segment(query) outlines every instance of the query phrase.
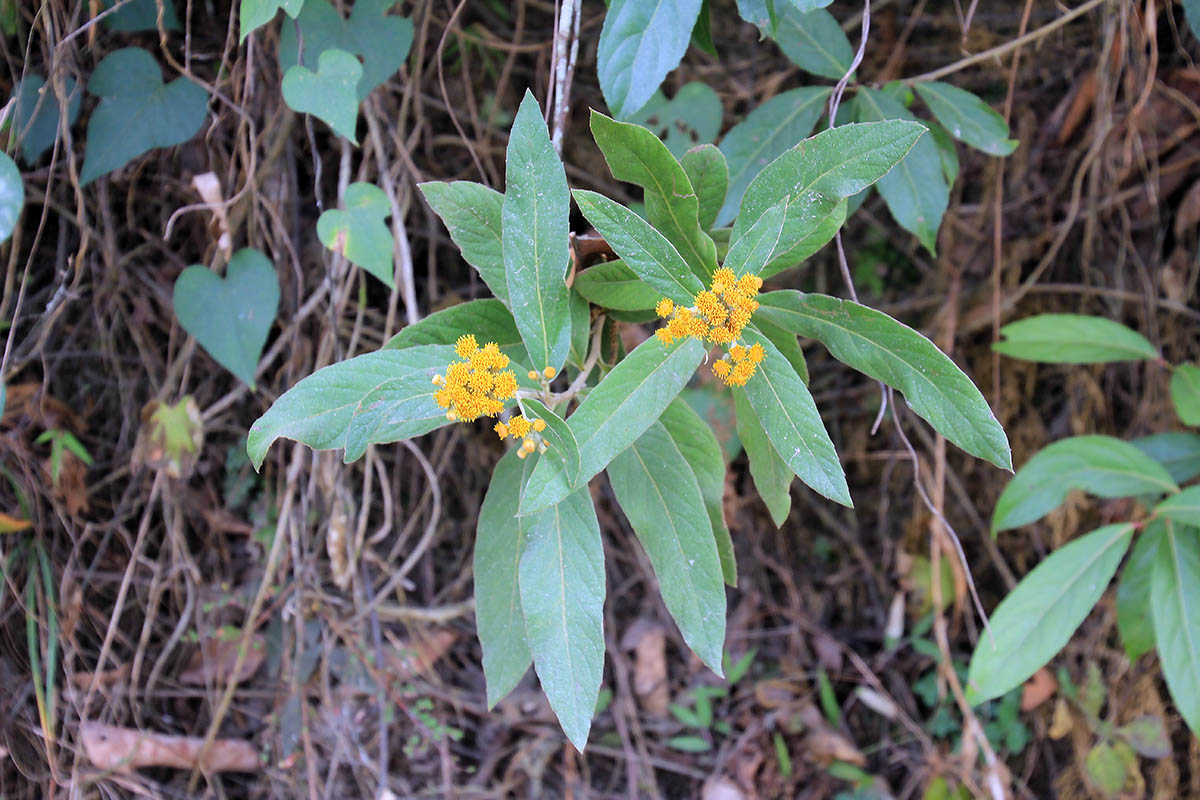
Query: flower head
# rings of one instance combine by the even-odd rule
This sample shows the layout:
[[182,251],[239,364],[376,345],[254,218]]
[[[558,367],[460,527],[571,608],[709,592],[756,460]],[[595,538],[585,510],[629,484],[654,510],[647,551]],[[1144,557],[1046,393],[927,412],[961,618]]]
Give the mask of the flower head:
[[513,371],[505,369],[509,363],[508,357],[501,353],[496,343],[490,342],[480,348],[474,335],[467,334],[458,338],[455,344],[455,353],[460,360],[448,364],[446,374],[433,377],[433,384],[441,388],[434,392],[434,401],[442,408],[447,409],[447,419],[472,421],[482,416],[496,416],[503,410],[504,402],[516,396],[517,384]]
[[737,341],[759,305],[755,298],[763,284],[762,278],[753,274],[746,274],[739,277],[729,268],[723,267],[715,271],[709,288],[696,294],[691,307],[677,305],[668,298],[661,299],[655,309],[657,315],[667,320],[667,324],[655,331],[656,337],[665,345],[671,345],[678,339],[692,338],[730,347],[728,357],[718,360],[712,365],[713,374],[729,385],[743,385],[750,379],[765,356],[765,351],[760,343],[747,347]]

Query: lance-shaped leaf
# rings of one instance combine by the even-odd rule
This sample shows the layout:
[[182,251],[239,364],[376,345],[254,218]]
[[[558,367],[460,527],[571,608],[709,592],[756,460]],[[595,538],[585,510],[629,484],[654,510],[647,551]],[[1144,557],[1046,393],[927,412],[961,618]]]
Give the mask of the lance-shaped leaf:
[[797,339],[797,334],[775,323],[768,317],[757,313],[754,322],[756,328],[771,341],[792,366],[806,386],[809,384],[809,375],[805,357]]
[[729,172],[725,156],[714,144],[703,144],[685,151],[680,161],[698,198],[698,220],[702,230],[707,230],[713,227],[718,213],[724,202],[728,186]]
[[502,247],[511,309],[535,369],[539,371],[546,367],[561,368],[569,351],[571,329],[565,273],[568,265],[569,197],[564,168],[552,144],[537,102],[527,89],[510,134],[507,153],[506,190],[502,207]]
[[604,649],[603,606],[605,594],[604,561],[601,537],[590,495],[582,489],[534,516],[525,531],[526,545],[519,562],[519,586],[525,622],[526,638],[542,688],[569,739],[580,752],[586,744],[602,678]]
[[1193,732],[1200,732],[1200,533],[1194,528],[1167,522],[1163,539],[1159,544],[1152,582],[1151,600],[1157,649],[1166,682],[1178,710]]
[[981,634],[970,664],[965,697],[973,705],[1002,696],[1023,683],[1064,647],[1104,592],[1129,546],[1134,526],[1128,522],[1100,528],[1073,541],[1053,553],[1026,576],[1000,604],[990,618],[991,635],[986,631]]
[[1157,462],[1164,466],[1174,481],[1181,484],[1200,475],[1200,435],[1181,432],[1169,432],[1142,437],[1131,441],[1133,445]]
[[994,350],[1009,357],[1044,363],[1108,363],[1129,360],[1156,360],[1161,357],[1152,344],[1144,337],[1120,323],[1105,318],[1068,314],[1044,314],[1017,321],[1004,326],[1000,332],[1006,339],[993,345]]
[[474,555],[474,588],[477,631],[483,651],[483,665],[489,709],[510,692],[520,680],[532,662],[532,656],[526,643],[518,576],[518,567],[531,517],[516,517],[522,481],[526,471],[532,468],[532,459],[519,460],[516,449],[510,449],[496,466],[479,512]]
[[1149,523],[1136,541],[1118,584],[1116,599],[1117,622],[1123,645],[1131,661],[1136,661],[1141,655],[1155,648],[1155,643],[1151,599],[1154,569],[1158,556],[1158,549],[1165,536],[1165,524],[1161,519]]
[[1111,498],[1177,492],[1178,488],[1164,467],[1127,442],[1108,436],[1090,435],[1072,437],[1053,443],[1040,451],[1018,470],[997,501],[992,520],[993,533],[1021,526],[1037,520],[1061,504],[1071,489],[1080,489],[1097,496]]
[[644,311],[654,309],[663,294],[647,283],[620,259],[596,265],[576,274],[572,287],[580,295],[592,303],[607,309],[622,311]]
[[645,189],[646,216],[651,225],[669,240],[697,276],[707,282],[716,268],[716,245],[701,228],[699,221],[699,200],[684,169],[661,141],[650,131],[638,125],[618,122],[593,110],[590,123],[593,136],[616,179],[633,183]]
[[914,87],[938,120],[952,136],[986,153],[998,156],[1007,156],[1016,149],[1018,142],[1008,138],[1009,128],[1003,117],[972,93],[949,84],[940,82],[918,82]]
[[530,361],[512,315],[501,301],[489,298],[454,305],[432,314],[404,328],[384,344],[384,349],[400,349],[421,345],[452,345],[465,333],[473,334],[481,344],[493,342],[513,361],[526,368],[518,377],[527,372]]
[[388,380],[373,388],[360,399],[354,410],[347,430],[344,447],[344,463],[351,463],[364,455],[369,445],[396,442],[415,437],[447,424],[446,411],[433,400],[436,388],[431,379],[439,370],[429,368]]
[[557,466],[547,459],[541,459],[526,485],[521,502],[521,514],[530,514],[556,503],[605,468],[613,458],[631,444],[654,423],[691,377],[703,357],[705,348],[698,341],[690,339],[665,346],[655,337],[644,342],[622,360],[590,391],[576,410],[567,420],[579,445],[581,464],[578,480],[572,483]]
[[268,411],[251,426],[247,441],[247,453],[256,468],[260,467],[270,445],[280,437],[296,440],[314,449],[336,449],[344,447],[347,430],[360,401],[381,384],[409,375],[419,375],[429,382],[455,358],[453,346],[422,346],[398,350],[383,350],[358,356],[323,368],[303,379],[276,400]]
[[1200,486],[1191,486],[1184,489],[1178,493],[1170,496],[1154,508],[1154,515],[1179,523],[1191,526],[1200,526]]
[[847,506],[852,503],[840,461],[811,396],[803,382],[788,362],[769,340],[755,329],[749,327],[742,332],[747,345],[761,344],[766,351],[766,356],[743,390],[755,415],[777,453],[794,473],[811,488],[828,498]]
[[573,483],[577,481],[580,467],[580,453],[574,435],[567,422],[535,398],[525,398],[522,402],[525,408],[525,414],[531,419],[541,419],[547,424],[541,435],[548,447],[543,457],[559,462],[569,482]]
[[426,182],[418,185],[429,205],[442,220],[466,262],[475,268],[494,296],[503,302],[509,303],[502,248],[502,213],[503,195],[481,184],[468,181]]
[[767,507],[773,522],[780,528],[787,519],[791,508],[790,485],[796,476],[772,446],[743,388],[736,386],[733,390],[736,412],[736,428],[738,436],[747,454],[751,476],[758,494]]
[[724,579],[727,585],[736,586],[737,578],[736,560],[732,541],[724,517],[725,464],[719,443],[713,431],[683,399],[675,398],[662,415],[660,421],[691,468],[699,486],[713,533]]
[[827,11],[820,9],[803,12],[789,2],[784,2],[780,11],[776,32],[774,37],[785,54],[798,66],[811,73],[839,81],[850,67],[854,56],[854,51],[845,33],[835,18]]
[[695,295],[705,289],[698,277],[692,273],[671,242],[654,228],[627,208],[597,193],[584,190],[574,190],[573,195],[580,210],[627,266],[648,284],[675,302],[690,306]]
[[356,182],[347,186],[343,198],[343,208],[325,210],[319,218],[317,225],[318,239],[328,248],[341,254],[352,263],[363,268],[394,290],[393,245],[392,231],[384,221],[392,212],[391,202],[383,191],[370,183]]
[[11,235],[16,225],[24,205],[24,189],[20,171],[10,157],[5,154],[0,153],[0,242],[6,241]]
[[678,65],[686,50],[702,4],[701,0],[664,0],[650,3],[639,0],[612,0],[606,13],[599,41],[597,56],[597,72],[605,100],[615,116],[625,118],[646,104],[668,73]]
[[888,173],[910,150],[926,130],[920,123],[898,120],[843,125],[821,132],[789,149],[760,171],[747,187],[731,237],[734,242],[755,224],[768,209],[786,201],[787,205],[783,234],[772,264],[761,274],[768,275],[798,263],[797,251],[813,252],[815,248],[810,238],[823,224],[831,237],[836,228],[828,229],[830,219],[844,220],[844,205],[838,218],[841,201],[860,192]]
[[1190,364],[1185,364],[1177,367],[1171,378],[1170,385],[1170,392],[1173,404],[1181,421],[1190,426],[1200,426],[1200,368]]
[[713,671],[720,675],[725,633],[726,601],[719,556],[698,483],[694,473],[673,439],[661,423],[656,423],[610,463],[607,472],[616,498],[651,561],[666,607],[678,625],[686,643]]
[[747,232],[736,240],[729,250],[723,265],[731,270],[738,276],[749,273],[757,274],[766,267],[779,243],[786,215],[786,203],[767,210]]
[[955,445],[1004,469],[1012,469],[1011,454],[1006,435],[977,388],[959,368],[926,337],[882,312],[848,301],[819,294],[804,294],[793,290],[763,294],[758,315],[798,335],[821,341],[838,360],[902,392],[912,409]]

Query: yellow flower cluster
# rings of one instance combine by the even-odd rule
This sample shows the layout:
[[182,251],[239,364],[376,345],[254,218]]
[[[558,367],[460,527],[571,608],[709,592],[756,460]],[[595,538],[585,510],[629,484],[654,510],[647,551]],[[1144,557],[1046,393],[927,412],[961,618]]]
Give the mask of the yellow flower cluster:
[[493,429],[501,439],[508,437],[515,439],[523,439],[522,445],[518,452],[518,457],[524,459],[540,446],[542,451],[546,450],[545,442],[539,437],[531,436],[531,432],[540,433],[546,429],[546,422],[542,419],[529,419],[519,414],[510,419],[508,423],[497,422]]
[[462,360],[449,364],[445,375],[434,375],[433,384],[442,388],[434,392],[434,401],[442,408],[448,409],[447,418],[452,420],[472,421],[483,416],[496,416],[504,409],[504,401],[514,398],[518,389],[515,374],[507,369],[509,360],[493,341],[480,348],[474,335],[463,335],[456,341],[455,354]]
[[656,336],[666,345],[672,344],[676,339],[689,338],[706,339],[712,343],[728,345],[736,340],[758,306],[755,297],[762,286],[762,278],[748,273],[739,278],[729,269],[724,267],[715,271],[710,289],[694,295],[694,308],[678,307],[668,298],[662,299],[656,307],[656,314],[670,321],[656,332]]
[[729,359],[723,358],[714,362],[712,366],[712,371],[715,376],[722,379],[729,386],[744,386],[756,370],[757,366],[765,356],[765,351],[761,343],[754,343],[751,347],[747,348],[741,345],[735,345],[729,349]]

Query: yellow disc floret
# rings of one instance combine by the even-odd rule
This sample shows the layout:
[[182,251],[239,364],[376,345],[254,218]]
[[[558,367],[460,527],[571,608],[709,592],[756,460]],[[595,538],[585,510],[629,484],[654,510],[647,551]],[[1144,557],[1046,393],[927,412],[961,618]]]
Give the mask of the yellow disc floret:
[[552,366],[546,366],[543,371],[543,377],[547,380],[552,380],[557,374],[557,369]]
[[455,351],[459,358],[464,359],[468,359],[472,357],[478,348],[477,341],[474,335],[466,334],[459,337],[456,342]]
[[662,318],[669,318],[674,310],[674,304],[672,300],[668,298],[663,298],[656,304],[655,311],[658,316]]
[[482,416],[496,416],[504,409],[504,402],[516,396],[517,384],[513,371],[504,369],[510,364],[508,358],[493,341],[480,348],[474,335],[466,334],[456,339],[455,352],[460,361],[449,363],[445,375],[434,376],[432,382],[440,388],[432,394],[439,407],[447,409],[447,419],[454,420],[472,421]]

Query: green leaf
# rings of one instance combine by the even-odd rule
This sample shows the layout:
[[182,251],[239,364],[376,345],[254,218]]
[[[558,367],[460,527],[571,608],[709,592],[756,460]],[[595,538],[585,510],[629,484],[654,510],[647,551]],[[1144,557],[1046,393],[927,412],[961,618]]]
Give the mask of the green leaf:
[[230,260],[224,278],[201,264],[190,266],[181,273],[174,284],[173,301],[175,313],[182,327],[219,363],[252,388],[258,361],[277,311],[280,293],[275,267],[262,253],[249,247],[235,253]]
[[[878,181],[877,188],[898,224],[915,235],[931,254],[935,254],[938,230],[949,199],[949,189],[942,170],[942,160],[936,144],[931,136],[919,140],[894,169]],[[855,98],[854,107],[858,121],[887,120],[916,120],[915,116],[897,100],[887,93],[864,87]]]
[[955,143],[948,132],[940,125],[935,122],[925,122],[932,138],[937,147],[941,161],[942,169],[947,185],[953,186],[960,171],[960,166]]
[[1178,493],[1170,496],[1155,507],[1153,514],[1175,522],[1192,526],[1200,526],[1200,485],[1185,488]]
[[1200,38],[1200,0],[1182,0],[1182,4],[1185,12],[1185,17],[1193,35]]
[[1089,780],[1105,794],[1109,796],[1115,796],[1125,784],[1127,777],[1126,765],[1114,745],[1107,741],[1100,741],[1090,749],[1085,759],[1085,771]]
[[1172,752],[1171,742],[1162,718],[1152,714],[1146,714],[1117,728],[1117,734],[1126,740],[1138,754],[1151,759],[1167,758]]
[[468,181],[426,182],[418,185],[429,205],[442,220],[467,263],[475,268],[494,296],[508,304],[508,294],[502,248],[502,213],[503,195],[483,185]]
[[[159,0],[132,0],[104,19],[105,26],[112,31],[123,32],[158,31]],[[162,0],[163,12],[163,26],[166,31],[180,30],[180,22],[172,0]],[[118,0],[102,0],[103,8],[107,10],[115,5]]]
[[488,708],[492,708],[517,685],[533,661],[525,639],[525,622],[522,610],[518,578],[518,567],[531,517],[515,517],[524,473],[532,467],[531,459],[519,460],[516,449],[510,449],[496,466],[479,512],[474,553],[474,586],[476,625],[482,649]]
[[969,667],[966,692],[968,702],[974,705],[999,697],[1019,686],[1062,649],[1102,595],[1128,548],[1134,527],[1130,522],[1103,527],[1076,539],[1054,552],[1020,581],[990,617],[991,635],[982,631]]
[[384,345],[384,349],[400,349],[425,344],[453,345],[459,337],[467,333],[475,335],[480,343],[494,342],[509,358],[528,369],[529,359],[512,316],[503,303],[494,299],[481,299],[458,304],[434,313],[411,325],[406,326]]
[[244,42],[248,35],[259,27],[271,21],[281,7],[294,20],[302,10],[304,0],[241,0],[239,17],[240,37],[240,42]]
[[686,151],[681,158],[681,164],[698,198],[698,220],[702,230],[707,230],[713,227],[718,213],[725,200],[729,177],[729,171],[724,154],[713,144],[702,144]]
[[777,24],[777,17],[774,6],[775,0],[737,0],[739,15],[746,21],[758,27],[762,35],[774,37]]
[[389,381],[416,374],[430,383],[433,375],[442,372],[455,357],[453,346],[421,346],[397,350],[382,350],[365,354],[327,366],[304,378],[276,400],[268,411],[251,426],[247,442],[247,453],[256,468],[260,467],[271,444],[280,437],[294,439],[314,449],[337,449],[345,446],[346,434],[352,418],[362,399],[377,387]]
[[682,735],[673,737],[667,740],[667,746],[680,751],[692,753],[706,752],[712,749],[712,744],[708,741],[701,737],[693,735]]
[[919,82],[913,87],[947,131],[956,138],[975,148],[991,155],[1006,156],[1013,152],[1019,144],[1016,140],[1008,138],[1009,128],[1003,117],[992,109],[973,93],[943,82]]
[[374,387],[361,398],[354,409],[345,436],[343,463],[351,463],[362,457],[370,445],[397,442],[418,436],[447,424],[446,411],[435,402],[434,393],[437,387],[432,383],[433,376],[445,368],[444,363],[441,368],[430,367],[391,378]]
[[640,125],[618,122],[593,110],[590,123],[594,139],[604,155],[614,178],[639,185],[645,189],[646,216],[649,223],[667,238],[698,277],[707,282],[716,268],[716,245],[701,228],[699,221],[699,200],[684,169],[659,139]]
[[392,232],[384,220],[392,213],[391,201],[383,191],[370,183],[358,182],[348,185],[343,197],[343,208],[329,209],[322,213],[317,223],[318,237],[324,246],[339,253],[383,282],[389,289],[394,289],[393,242]]
[[[927,129],[918,123],[902,120],[890,120],[882,122],[845,125],[823,131],[789,149],[760,171],[747,187],[731,237],[734,242],[770,208],[784,201],[788,203],[784,228],[778,251],[763,275],[767,276],[793,265],[805,254],[810,254],[825,242],[814,243],[810,237],[824,225],[823,231],[831,238],[845,216],[845,199],[860,192],[889,172],[909,151]],[[837,223],[831,227],[828,221],[832,218]]]
[[1151,603],[1151,590],[1158,550],[1165,534],[1165,523],[1160,520],[1150,522],[1136,540],[1119,582],[1116,595],[1117,624],[1125,650],[1131,662],[1135,661],[1143,654],[1153,649],[1155,645]]
[[352,53],[331,47],[320,54],[316,72],[299,63],[287,69],[282,82],[282,93],[285,101],[295,112],[311,114],[322,120],[339,135],[357,144],[356,132],[358,109],[357,86],[363,73],[362,65]]
[[649,224],[625,207],[597,193],[584,190],[574,190],[573,195],[582,213],[629,268],[651,287],[675,302],[690,306],[695,295],[705,289],[699,279],[689,268],[670,241]]
[[[60,107],[58,99],[51,88],[45,88],[45,79],[34,73],[26,73],[14,90],[12,96],[16,100],[12,113],[12,129],[18,139],[22,160],[30,166],[48,149],[52,147],[58,135],[60,120]],[[78,116],[84,92],[76,90],[76,80],[68,76],[64,80],[68,101],[68,126],[74,123]]]
[[723,264],[739,277],[748,273],[757,274],[765,268],[779,243],[786,215],[786,205],[782,204],[769,209],[763,213],[752,227],[736,240],[730,248]]
[[1188,364],[1177,366],[1170,380],[1170,393],[1177,414],[1183,423],[1194,427],[1200,425],[1200,367]]
[[80,184],[87,184],[96,178],[119,168],[152,149],[177,145],[192,138],[202,128],[207,112],[207,95],[202,87],[182,77],[163,85],[158,64],[150,53],[140,48],[130,47],[111,52],[100,63],[89,78],[88,91],[101,98],[88,123],[85,157],[80,176]]
[[1010,357],[1042,363],[1107,363],[1131,360],[1158,360],[1160,354],[1146,338],[1120,323],[1105,318],[1070,314],[1042,314],[1017,321],[1002,327],[1000,332],[1007,339],[992,346],[995,351]]
[[680,451],[697,480],[713,534],[725,583],[736,587],[737,579],[736,559],[732,540],[724,518],[725,464],[719,443],[713,431],[684,400],[676,397],[662,414],[660,421]]
[[[326,50],[335,49],[348,52],[361,59],[362,74],[356,85],[356,99],[360,101],[366,98],[372,90],[386,81],[403,65],[413,42],[414,28],[411,20],[386,13],[397,4],[397,0],[355,0],[348,20],[344,18],[327,0],[305,0],[294,24],[286,24],[281,27],[278,53],[281,70],[286,72],[299,63],[313,70],[319,66],[321,56]],[[298,61],[299,43],[303,40],[303,61]]]
[[1165,469],[1131,444],[1110,436],[1090,435],[1067,438],[1051,444],[1037,453],[1018,470],[997,501],[992,520],[993,533],[1022,526],[1039,519],[1062,503],[1071,489],[1079,489],[1100,497],[1113,498],[1177,492],[1178,488]]
[[1200,730],[1200,540],[1196,529],[1167,522],[1163,540],[1159,547],[1152,581],[1151,600],[1157,649],[1164,676],[1173,699],[1181,715],[1194,733]]
[[781,291],[761,296],[757,316],[773,322],[798,335],[821,341],[838,360],[902,392],[911,408],[950,441],[967,452],[1005,469],[1012,469],[1011,454],[1006,435],[977,388],[959,368],[926,337],[882,312],[826,295]]
[[809,375],[805,357],[803,351],[798,342],[796,334],[773,322],[768,316],[757,315],[754,321],[755,327],[774,344],[796,371],[807,387],[809,383]]
[[530,419],[540,419],[546,422],[546,428],[540,434],[549,446],[543,456],[559,462],[568,480],[573,483],[578,479],[581,460],[577,442],[571,429],[565,421],[536,398],[526,398],[522,400],[525,415]]
[[606,13],[599,41],[597,56],[597,73],[605,100],[616,118],[628,117],[647,103],[668,73],[678,65],[686,50],[701,7],[701,0],[612,0]]
[[712,37],[711,28],[710,0],[703,0],[700,12],[692,32],[690,41],[692,45],[714,57],[718,56]]
[[735,387],[732,393],[735,401],[737,434],[748,456],[750,473],[757,491],[767,507],[773,522],[780,528],[787,519],[791,508],[790,486],[795,476],[771,444],[750,403],[743,388]]
[[602,679],[604,648],[602,607],[605,595],[604,558],[600,532],[589,493],[584,488],[536,515],[526,529],[526,545],[519,562],[519,583],[527,641],[542,688],[571,743],[581,752],[585,746]]
[[591,309],[589,303],[579,291],[571,291],[569,302],[571,321],[571,344],[570,359],[577,366],[581,368],[585,364],[591,344]]
[[776,451],[787,465],[803,482],[822,495],[841,504],[853,507],[840,461],[810,394],[795,370],[769,340],[755,329],[749,327],[742,332],[746,345],[761,344],[766,351],[766,356],[743,390],[756,417]]
[[854,50],[837,20],[827,11],[819,9],[803,13],[790,3],[785,3],[779,15],[777,30],[774,37],[782,50],[793,63],[808,72],[839,81],[849,69],[854,57]]
[[706,351],[702,343],[689,339],[665,347],[657,338],[649,338],[623,359],[591,390],[567,421],[575,435],[581,455],[579,480],[571,483],[549,460],[541,459],[526,485],[521,503],[521,514],[534,513],[559,501],[573,490],[580,487],[608,465],[615,456],[629,446],[655,422],[691,377]]
[[502,246],[511,309],[532,361],[531,366],[539,371],[546,367],[561,368],[569,351],[571,329],[568,303],[569,291],[564,278],[569,259],[569,194],[563,165],[553,147],[537,102],[527,89],[510,134],[507,153],[506,188],[502,209]]
[[626,311],[653,310],[662,294],[645,282],[622,261],[616,260],[595,265],[577,274],[572,286],[576,291],[590,302],[607,309]]
[[1131,444],[1165,467],[1173,480],[1177,483],[1183,483],[1200,475],[1200,435],[1180,432],[1172,432],[1152,435],[1133,440]]
[[11,158],[4,153],[0,153],[0,242],[6,241],[12,234],[24,205],[24,191],[22,179],[19,170]]
[[706,84],[696,81],[684,85],[669,102],[661,91],[657,91],[643,107],[625,120],[646,127],[662,140],[671,154],[681,160],[688,148],[712,142],[719,132],[723,116],[723,107],[720,98],[714,90]]
[[728,160],[729,178],[729,189],[716,220],[717,225],[728,225],[735,217],[747,187],[755,176],[774,159],[809,135],[822,115],[831,90],[827,87],[804,87],[781,93],[753,109],[744,120],[733,127],[721,140],[720,148]]
[[697,479],[676,443],[662,424],[655,423],[628,448],[616,456],[606,469],[616,499],[645,550],[655,571],[663,599],[689,647],[717,674],[721,675],[721,659],[724,645],[726,601],[719,556]]

